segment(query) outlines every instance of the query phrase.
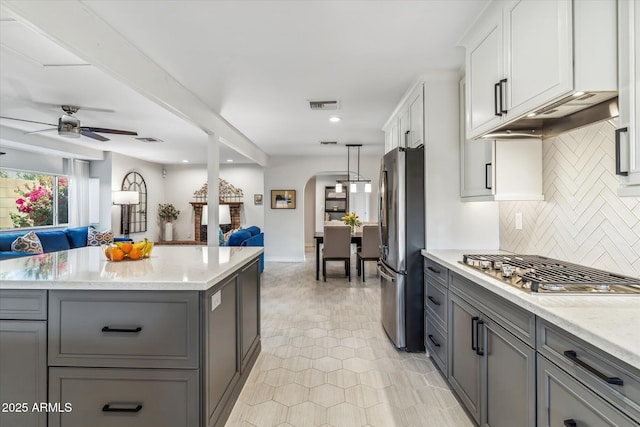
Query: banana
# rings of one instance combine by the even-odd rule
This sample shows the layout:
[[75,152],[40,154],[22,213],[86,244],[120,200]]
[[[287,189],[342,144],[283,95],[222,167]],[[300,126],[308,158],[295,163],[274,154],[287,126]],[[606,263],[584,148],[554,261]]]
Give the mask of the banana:
[[146,240],[142,240],[144,241],[137,242],[133,244],[133,247],[138,249],[144,254],[147,243],[147,241]]

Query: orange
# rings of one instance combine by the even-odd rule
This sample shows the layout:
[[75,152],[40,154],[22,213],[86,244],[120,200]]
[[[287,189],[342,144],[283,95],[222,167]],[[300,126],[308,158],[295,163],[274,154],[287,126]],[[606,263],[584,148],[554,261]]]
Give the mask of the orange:
[[137,260],[141,258],[142,256],[142,252],[140,248],[135,248],[134,246],[128,254],[128,258],[132,260]]
[[127,254],[132,250],[133,246],[131,242],[125,242],[119,247],[125,255],[126,254]]
[[115,247],[117,248],[112,248],[111,253],[111,260],[114,261],[122,261],[125,255],[125,254],[122,249]]
[[108,260],[112,258],[112,248],[113,247],[109,246],[107,247],[106,248],[104,253]]

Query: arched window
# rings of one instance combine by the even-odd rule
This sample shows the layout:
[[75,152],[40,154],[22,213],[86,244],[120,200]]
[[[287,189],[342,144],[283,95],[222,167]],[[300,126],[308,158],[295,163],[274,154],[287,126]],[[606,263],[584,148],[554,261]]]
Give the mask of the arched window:
[[138,172],[129,172],[123,180],[121,189],[124,191],[135,191],[139,192],[139,205],[131,205],[129,231],[130,233],[145,232],[147,231],[147,189],[145,180]]

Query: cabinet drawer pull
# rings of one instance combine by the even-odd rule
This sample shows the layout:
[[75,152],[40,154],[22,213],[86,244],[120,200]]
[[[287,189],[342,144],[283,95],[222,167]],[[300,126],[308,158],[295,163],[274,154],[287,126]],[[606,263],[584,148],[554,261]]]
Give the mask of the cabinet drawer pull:
[[484,325],[484,323],[481,319],[476,322],[476,328],[475,332],[476,338],[476,354],[480,356],[484,356],[484,352],[480,347],[480,337],[479,333],[481,324],[482,325]]
[[102,332],[121,333],[137,333],[141,332],[142,328],[143,327],[129,328],[114,328],[107,326],[106,326],[102,328]]
[[492,165],[492,163],[486,163],[485,166],[485,189],[491,190],[492,188],[490,184],[489,183],[489,170]]
[[436,341],[435,340],[433,336],[429,334],[428,337],[430,341],[434,344],[434,346],[438,348],[442,346]]
[[428,300],[432,302],[434,305],[438,306],[442,305],[440,303],[431,296],[428,296]]
[[565,420],[564,421],[564,426],[567,427],[577,427],[577,422],[573,419],[567,419]]
[[[494,112],[495,116],[502,116],[502,114],[498,109],[498,92],[500,89],[500,82],[494,84]],[[500,103],[502,103],[502,100],[500,100]]]
[[585,362],[579,359],[576,352],[572,350],[568,350],[564,351],[564,356],[582,367],[604,381],[610,384],[622,386],[624,385],[623,379],[616,377],[609,377],[604,374],[596,369]]
[[506,114],[508,111],[504,108],[506,105],[506,99],[503,106],[503,98],[506,98],[506,88],[507,78],[500,80],[499,85],[500,83],[500,112]]
[[479,317],[475,316],[471,318],[471,349],[477,352],[477,348],[476,341],[477,337],[476,332],[477,332],[476,323],[479,319]]
[[[144,407],[140,404],[134,403],[129,404],[127,403],[120,403],[116,404],[108,403],[103,406],[102,411],[105,412],[117,412],[136,413],[140,411]],[[122,405],[119,407],[113,407],[110,405]],[[127,407],[132,406],[134,407]]]
[[427,269],[432,272],[439,275],[440,273],[440,271],[430,266],[428,266]]
[[617,129],[615,131],[615,175],[628,176],[628,172],[621,170],[621,141],[620,136],[622,132],[628,132],[628,127]]

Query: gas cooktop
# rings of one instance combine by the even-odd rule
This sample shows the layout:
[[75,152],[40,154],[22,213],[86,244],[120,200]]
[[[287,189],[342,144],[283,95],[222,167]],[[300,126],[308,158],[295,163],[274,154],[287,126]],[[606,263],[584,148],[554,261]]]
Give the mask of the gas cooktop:
[[554,294],[616,294],[640,294],[640,279],[625,276],[550,258],[534,255],[508,255],[464,254],[462,263],[475,269],[480,270],[492,277],[502,281],[524,291],[537,293]]

